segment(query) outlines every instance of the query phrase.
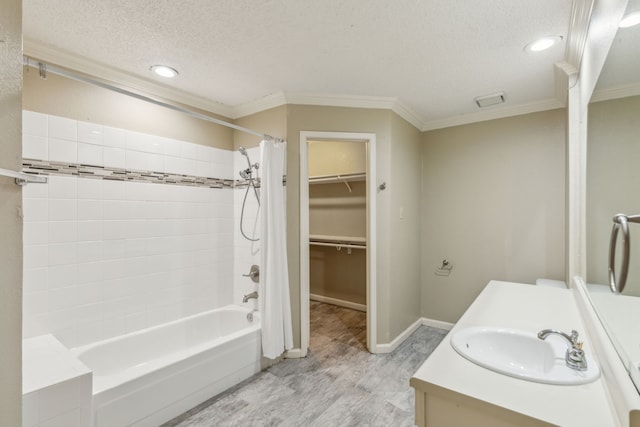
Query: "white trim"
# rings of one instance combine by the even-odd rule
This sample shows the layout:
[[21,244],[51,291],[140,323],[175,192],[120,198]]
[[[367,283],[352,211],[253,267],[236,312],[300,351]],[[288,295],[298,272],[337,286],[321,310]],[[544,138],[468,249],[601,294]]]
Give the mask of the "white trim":
[[73,53],[42,45],[26,38],[23,42],[23,52],[26,56],[82,73],[120,85],[141,92],[198,108],[232,119],[233,109],[229,106],[187,93],[183,91],[128,73],[105,64],[99,63]]
[[289,350],[284,353],[284,357],[290,359],[295,359],[302,358],[306,356],[306,350],[303,355],[303,351],[299,348],[296,348]]
[[288,103],[284,92],[278,92],[253,101],[252,101],[233,107],[232,118],[235,119],[240,118],[278,107],[285,105]]
[[368,311],[366,305],[352,302],[350,301],[334,298],[328,297],[321,295],[314,294],[310,294],[310,300],[321,302],[338,306],[351,309],[360,311],[364,312]]
[[416,330],[423,325],[422,319],[418,319],[408,327],[400,334],[390,343],[386,344],[378,344],[376,349],[376,353],[389,353],[395,350],[399,346]]
[[450,330],[455,326],[455,324],[447,322],[431,319],[426,318],[422,318],[421,321],[422,321],[422,325],[432,327],[449,331]]
[[565,61],[572,65],[578,70],[581,64],[583,53],[585,49],[589,27],[590,19],[594,3],[594,0],[573,0],[571,8],[571,13],[565,51]]
[[428,326],[449,331],[456,325],[451,323],[425,318],[420,318],[409,326],[390,343],[386,344],[378,344],[376,353],[389,353],[393,351],[398,347],[414,332],[421,326]]
[[503,108],[499,108],[440,119],[425,122],[420,130],[425,131],[438,129],[473,123],[503,118],[555,109],[563,107],[563,104],[555,97],[550,99]]
[[309,345],[310,329],[309,301],[310,297],[309,278],[309,198],[307,180],[308,182],[308,139],[364,141],[368,143],[367,148],[367,243],[368,247],[367,254],[367,344],[369,351],[373,353],[377,353],[377,306],[376,241],[376,194],[376,134],[368,133],[300,131],[300,155],[299,159],[300,171],[300,285],[300,327],[302,356],[305,356]]
[[615,87],[595,91],[592,96],[590,102],[597,102],[634,96],[640,95],[640,83],[632,83],[634,84],[623,85]]

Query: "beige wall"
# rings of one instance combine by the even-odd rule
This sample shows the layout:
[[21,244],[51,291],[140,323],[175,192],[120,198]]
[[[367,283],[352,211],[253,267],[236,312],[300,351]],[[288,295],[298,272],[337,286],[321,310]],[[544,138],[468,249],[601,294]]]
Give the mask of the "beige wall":
[[[377,140],[377,180],[380,182],[388,180],[390,170],[389,166],[390,124],[392,112],[384,110],[297,105],[288,105],[287,134],[288,139],[287,160],[288,175],[287,182],[287,232],[289,263],[289,270],[295,347],[300,345],[300,267],[299,185],[300,131],[352,132],[375,133]],[[377,264],[378,276],[378,298],[389,293],[380,290],[388,286],[389,279],[388,235],[385,211],[388,210],[389,196],[388,191],[376,194],[378,206],[378,260]],[[383,314],[379,305],[377,334],[380,342],[385,342],[389,335],[388,322],[388,312]],[[389,307],[383,306],[382,311]]]
[[[287,123],[287,106],[280,106],[251,115],[236,119],[233,124],[241,126],[276,137],[278,137],[286,139]],[[261,138],[241,131],[234,131],[234,150],[242,146],[246,148],[251,148],[259,146]]]
[[391,118],[391,178],[388,183],[391,198],[388,227],[390,231],[390,280],[387,289],[389,293],[389,338],[393,339],[421,316],[421,297],[422,293],[421,270],[421,250],[422,243],[420,238],[421,216],[421,174],[422,170],[421,145],[421,133],[413,126],[394,113]]
[[[0,426],[21,426],[22,378],[21,372],[22,336],[22,232],[21,209],[21,189],[15,184],[13,179],[0,177],[0,227],[2,238],[0,251]],[[0,26],[2,30],[0,46],[0,152],[0,169],[21,170],[21,135],[22,45],[21,30],[22,12],[20,0],[3,0],[0,6]]]
[[[27,110],[136,131],[229,150],[233,150],[233,133],[232,129],[199,119],[119,93],[49,73],[46,79],[41,79],[36,69],[28,68],[24,75],[23,108]],[[214,117],[226,120],[226,118],[209,114]],[[192,109],[201,113],[208,113],[198,110]]]
[[[588,283],[608,284],[607,266],[609,242],[613,216],[618,213],[630,215],[640,214],[640,198],[638,194],[640,179],[640,169],[637,165],[637,161],[640,157],[640,143],[637,138],[640,133],[640,122],[637,117],[640,110],[640,96],[619,99],[589,104],[587,164],[586,222],[587,236],[587,279]],[[631,259],[625,294],[640,295],[640,258],[640,241],[637,237],[640,230],[639,225],[631,224],[629,228],[631,236]],[[616,257],[621,260],[622,254],[619,248]]]
[[[423,294],[422,311],[425,317],[454,323],[491,278],[532,284],[537,277],[564,280],[565,158],[565,110],[549,111],[426,132],[423,136],[422,227]],[[454,265],[449,277],[435,276],[434,271],[445,257]]]
[[339,251],[333,247],[312,246],[310,248],[310,294],[328,297],[363,305],[366,305],[366,250],[352,248],[351,255],[344,248]]
[[367,158],[366,145],[361,142],[355,141],[308,141],[308,159],[309,157],[308,174],[310,177],[317,176],[335,175],[357,173],[366,173],[366,162]]

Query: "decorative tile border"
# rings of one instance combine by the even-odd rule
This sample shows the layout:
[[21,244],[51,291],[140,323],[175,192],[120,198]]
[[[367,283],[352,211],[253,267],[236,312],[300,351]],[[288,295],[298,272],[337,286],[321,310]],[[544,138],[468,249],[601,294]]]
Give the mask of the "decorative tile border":
[[50,175],[73,176],[86,178],[110,180],[140,182],[214,188],[235,188],[237,181],[226,179],[185,175],[157,172],[111,168],[80,164],[66,163],[29,159],[23,159],[23,172],[38,175]]

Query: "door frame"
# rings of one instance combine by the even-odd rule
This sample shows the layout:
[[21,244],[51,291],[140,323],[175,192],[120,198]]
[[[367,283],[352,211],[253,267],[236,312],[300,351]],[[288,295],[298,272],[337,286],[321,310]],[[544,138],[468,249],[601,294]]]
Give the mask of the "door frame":
[[367,326],[367,348],[372,353],[376,353],[377,343],[377,304],[376,246],[376,196],[377,192],[376,181],[376,134],[372,133],[300,131],[300,156],[299,161],[300,171],[300,305],[301,357],[305,357],[309,348],[310,334],[310,298],[309,224],[308,151],[308,140],[330,140],[355,141],[367,143],[367,166],[366,170],[367,178],[366,192],[367,210],[366,216],[367,244],[367,272],[366,279],[367,287],[366,294],[367,310],[366,314]]

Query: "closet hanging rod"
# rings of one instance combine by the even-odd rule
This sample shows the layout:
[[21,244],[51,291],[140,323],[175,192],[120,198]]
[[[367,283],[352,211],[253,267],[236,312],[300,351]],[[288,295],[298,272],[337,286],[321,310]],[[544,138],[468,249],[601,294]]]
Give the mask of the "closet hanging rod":
[[311,241],[308,243],[311,245],[317,246],[321,246],[334,247],[339,249],[343,248],[352,249],[367,249],[367,246],[365,245],[343,244],[339,243],[317,242]]
[[38,68],[40,77],[45,78],[48,72],[109,90],[125,95],[175,111],[188,115],[195,118],[207,121],[253,135],[269,140],[284,141],[283,138],[276,137],[228,122],[182,107],[157,99],[152,98],[114,85],[58,66],[49,64],[34,58],[24,55],[23,60],[24,65]]
[[23,186],[29,183],[47,183],[47,178],[43,176],[36,175],[4,169],[0,169],[0,176],[10,177],[15,179],[16,184]]

